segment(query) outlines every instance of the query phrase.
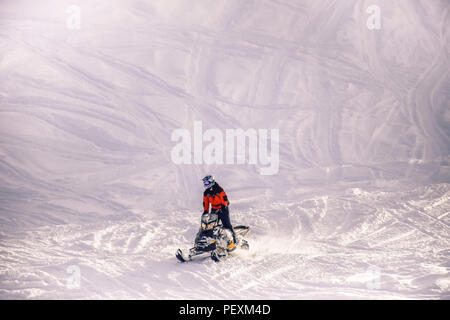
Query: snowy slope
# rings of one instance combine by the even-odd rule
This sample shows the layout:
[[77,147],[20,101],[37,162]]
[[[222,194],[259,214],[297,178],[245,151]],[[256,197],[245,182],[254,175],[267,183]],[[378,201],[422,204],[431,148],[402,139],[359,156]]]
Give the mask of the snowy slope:
[[[81,298],[195,299],[410,298],[450,299],[450,169],[450,75],[450,6],[448,1],[272,1],[174,1],[132,1],[0,0],[0,298]],[[196,120],[209,129],[279,129],[280,163],[278,174],[263,176],[256,165],[174,164],[171,158],[173,130],[184,128],[192,131]],[[209,260],[179,265],[173,255],[177,247],[190,247],[197,230],[202,198],[201,177],[212,172],[230,196],[232,222],[252,225],[251,250],[218,265]],[[381,30],[369,30],[367,8],[374,3],[381,9]],[[71,28],[73,5],[80,9],[80,29]],[[74,271],[80,276],[79,286],[71,287]]]

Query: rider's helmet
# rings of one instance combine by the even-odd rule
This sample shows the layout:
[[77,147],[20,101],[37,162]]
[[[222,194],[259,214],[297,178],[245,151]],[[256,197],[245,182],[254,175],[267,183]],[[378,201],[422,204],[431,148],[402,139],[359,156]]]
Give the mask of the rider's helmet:
[[216,184],[216,183],[213,176],[212,175],[208,175],[206,176],[202,179],[203,181],[204,188],[207,189],[211,187]]

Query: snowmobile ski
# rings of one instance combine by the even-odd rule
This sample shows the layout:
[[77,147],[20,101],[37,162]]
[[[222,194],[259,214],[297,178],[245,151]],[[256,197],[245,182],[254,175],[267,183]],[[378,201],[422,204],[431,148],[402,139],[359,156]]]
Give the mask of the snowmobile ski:
[[179,249],[177,250],[175,255],[177,259],[181,262],[184,262],[189,261],[184,258],[186,257],[183,257],[183,251],[182,253],[181,249]]

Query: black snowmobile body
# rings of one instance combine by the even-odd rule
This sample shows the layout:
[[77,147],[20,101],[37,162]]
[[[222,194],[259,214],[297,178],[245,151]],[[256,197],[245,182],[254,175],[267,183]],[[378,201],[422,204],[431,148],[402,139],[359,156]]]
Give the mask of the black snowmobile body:
[[230,230],[225,228],[220,224],[219,225],[218,211],[214,211],[210,213],[203,214],[201,220],[201,227],[195,239],[193,248],[191,248],[187,254],[180,249],[178,249],[175,255],[182,262],[190,261],[193,257],[202,255],[209,254],[214,261],[219,261],[227,257],[229,253],[238,248],[248,249],[248,243],[243,237],[249,232],[250,227],[241,225],[233,227],[236,237],[236,244],[234,244],[232,234]]

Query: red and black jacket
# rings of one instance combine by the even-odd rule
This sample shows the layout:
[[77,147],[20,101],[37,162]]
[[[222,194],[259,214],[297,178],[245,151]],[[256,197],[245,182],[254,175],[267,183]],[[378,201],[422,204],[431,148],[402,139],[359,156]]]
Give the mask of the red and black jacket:
[[222,208],[222,206],[228,206],[229,202],[226,194],[222,187],[216,183],[212,186],[213,187],[207,189],[204,191],[203,200],[204,213],[209,212],[209,207],[210,203],[213,210],[217,210]]

